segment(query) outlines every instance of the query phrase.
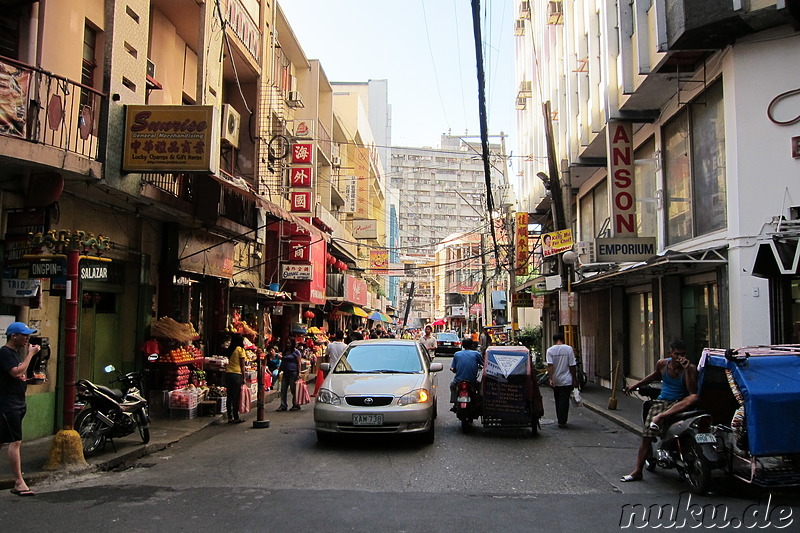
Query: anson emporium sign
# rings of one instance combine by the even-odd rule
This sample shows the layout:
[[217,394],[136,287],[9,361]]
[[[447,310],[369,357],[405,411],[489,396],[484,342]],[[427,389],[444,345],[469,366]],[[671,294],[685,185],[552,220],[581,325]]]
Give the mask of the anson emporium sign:
[[220,140],[219,112],[213,106],[171,105],[156,106],[126,105],[122,169],[126,172],[151,172],[180,173],[193,172],[216,173],[218,169],[218,152]]
[[656,238],[600,238],[595,241],[595,252],[596,261],[601,262],[638,262],[645,261],[656,255]]

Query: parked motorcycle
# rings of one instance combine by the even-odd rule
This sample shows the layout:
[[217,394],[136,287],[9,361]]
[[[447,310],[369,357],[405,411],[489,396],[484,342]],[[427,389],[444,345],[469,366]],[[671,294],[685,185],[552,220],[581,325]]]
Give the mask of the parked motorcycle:
[[[81,438],[85,455],[89,455],[97,451],[107,440],[111,440],[113,447],[113,439],[124,437],[138,431],[143,443],[148,443],[150,439],[148,403],[142,395],[142,377],[140,372],[132,372],[125,374],[118,372],[118,376],[110,383],[120,383],[121,389],[114,389],[93,383],[86,379],[79,380],[76,384],[78,398],[83,402],[84,406],[76,417],[74,426]],[[104,369],[108,373],[117,370],[110,364]]]
[[[711,414],[700,410],[690,410],[669,417],[669,423],[664,425],[653,443],[651,456],[646,459],[645,468],[652,473],[657,467],[668,469],[675,469],[688,480],[691,492],[701,495],[708,491],[711,481],[711,470],[718,467],[720,459],[716,449],[717,438],[713,433]],[[648,398],[643,405],[643,422],[647,416],[650,406],[660,393],[660,387],[647,385],[635,389],[639,394]]]

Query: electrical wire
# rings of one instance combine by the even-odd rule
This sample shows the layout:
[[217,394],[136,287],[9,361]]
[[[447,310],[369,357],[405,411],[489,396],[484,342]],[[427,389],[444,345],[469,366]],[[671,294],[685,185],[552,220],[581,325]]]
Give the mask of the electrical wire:
[[431,58],[431,61],[433,68],[435,80],[437,87],[437,91],[442,109],[443,115],[448,128],[450,128],[450,123],[449,121],[441,92],[441,87],[439,81],[435,58],[433,52],[430,37],[425,7],[425,0],[420,0],[425,28],[428,46]]

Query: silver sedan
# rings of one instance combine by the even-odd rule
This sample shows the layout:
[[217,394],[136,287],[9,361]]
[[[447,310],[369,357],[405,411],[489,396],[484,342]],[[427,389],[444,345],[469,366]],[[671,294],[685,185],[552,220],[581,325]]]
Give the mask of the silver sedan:
[[419,342],[399,339],[372,339],[352,342],[336,363],[322,365],[322,370],[329,373],[316,397],[314,417],[318,440],[326,441],[338,434],[384,434],[417,433],[425,443],[432,443],[435,435],[436,399],[436,373],[443,368],[441,363],[429,363],[425,350]]

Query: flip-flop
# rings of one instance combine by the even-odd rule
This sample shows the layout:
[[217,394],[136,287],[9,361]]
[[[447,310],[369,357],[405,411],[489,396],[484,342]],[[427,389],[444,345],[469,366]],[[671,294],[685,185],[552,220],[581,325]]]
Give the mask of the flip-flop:
[[34,496],[36,494],[32,490],[28,489],[23,490],[11,489],[11,493],[16,495],[22,497]]
[[620,482],[631,482],[640,481],[644,478],[642,477],[637,477],[630,475],[625,475],[620,478]]

